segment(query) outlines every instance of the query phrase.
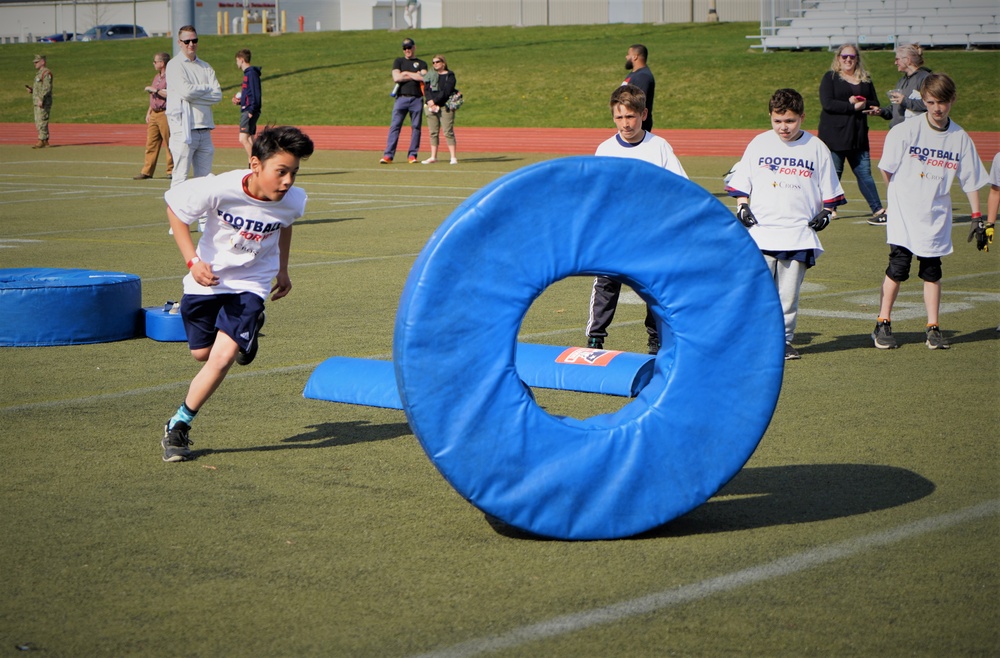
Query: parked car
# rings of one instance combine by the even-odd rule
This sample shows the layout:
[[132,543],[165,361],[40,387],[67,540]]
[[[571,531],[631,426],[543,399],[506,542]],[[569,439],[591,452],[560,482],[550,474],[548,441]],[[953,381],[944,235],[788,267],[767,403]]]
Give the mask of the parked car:
[[54,43],[68,41],[79,40],[82,34],[76,33],[64,32],[47,36],[43,36],[37,37],[36,42],[43,43]]
[[83,41],[111,40],[139,38],[146,38],[149,36],[144,29],[140,26],[128,24],[115,24],[113,25],[98,25],[88,30],[81,35],[78,40]]

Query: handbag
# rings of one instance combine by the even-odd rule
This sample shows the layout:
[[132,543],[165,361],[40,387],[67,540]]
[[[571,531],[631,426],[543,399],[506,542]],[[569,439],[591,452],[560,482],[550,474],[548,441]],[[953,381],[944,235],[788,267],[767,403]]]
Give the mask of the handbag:
[[449,110],[453,111],[457,111],[464,103],[464,99],[461,92],[456,89],[449,97],[446,102],[446,106]]

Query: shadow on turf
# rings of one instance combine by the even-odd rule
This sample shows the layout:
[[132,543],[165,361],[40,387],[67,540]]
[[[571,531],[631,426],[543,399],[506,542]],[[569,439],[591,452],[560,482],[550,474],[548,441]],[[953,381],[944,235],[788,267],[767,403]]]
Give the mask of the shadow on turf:
[[[633,537],[637,539],[677,537],[710,533],[741,531],[777,526],[822,521],[878,511],[913,502],[929,495],[935,490],[935,484],[918,474],[902,468],[888,466],[853,464],[824,464],[745,468],[708,502],[685,515],[664,525]],[[507,537],[519,539],[548,540],[510,526],[498,519],[487,515],[486,520],[497,533]]]
[[[796,336],[795,343],[796,347],[801,347],[800,352],[804,357],[810,354],[817,354],[859,349],[866,349],[875,351],[870,334],[859,333],[835,337],[833,340],[813,345],[812,340],[820,335],[815,333],[801,333]],[[942,334],[950,345],[991,340],[995,340],[1000,336],[993,326],[970,333],[962,334],[942,328]],[[893,333],[900,348],[904,348],[914,346],[925,347],[926,336],[923,331],[909,332],[898,332]]]
[[296,220],[295,225],[299,226],[303,225],[326,224],[330,224],[351,221],[363,220],[363,217],[346,217],[342,218],[315,219],[311,220]]
[[199,458],[213,454],[255,452],[266,452],[284,450],[327,448],[377,441],[389,440],[413,434],[407,423],[371,423],[367,421],[350,421],[323,423],[307,427],[312,430],[282,440],[280,444],[235,448],[211,448],[192,451],[192,458]]

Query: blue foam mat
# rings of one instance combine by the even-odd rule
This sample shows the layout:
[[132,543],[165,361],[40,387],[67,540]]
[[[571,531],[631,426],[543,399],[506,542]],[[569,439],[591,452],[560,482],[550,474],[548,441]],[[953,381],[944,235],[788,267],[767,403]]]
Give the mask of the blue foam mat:
[[141,296],[141,280],[135,274],[78,269],[40,268],[0,269],[0,346],[45,346],[100,343],[127,339],[142,335]]
[[[518,343],[516,366],[520,377],[527,385],[535,387],[634,397],[650,381],[653,371],[654,356],[633,353],[573,347]],[[303,394],[305,398],[352,404],[398,409],[404,409],[399,396],[393,362],[345,357],[333,357],[318,365],[307,382]]]

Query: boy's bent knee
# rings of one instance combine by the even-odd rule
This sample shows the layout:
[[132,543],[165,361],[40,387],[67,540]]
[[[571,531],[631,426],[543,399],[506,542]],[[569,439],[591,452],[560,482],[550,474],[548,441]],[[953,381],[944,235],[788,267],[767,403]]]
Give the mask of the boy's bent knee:
[[936,283],[940,281],[943,275],[941,261],[940,257],[926,258],[918,258],[919,266],[918,277],[924,281],[930,283]]

